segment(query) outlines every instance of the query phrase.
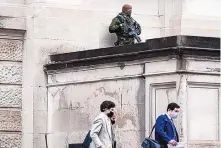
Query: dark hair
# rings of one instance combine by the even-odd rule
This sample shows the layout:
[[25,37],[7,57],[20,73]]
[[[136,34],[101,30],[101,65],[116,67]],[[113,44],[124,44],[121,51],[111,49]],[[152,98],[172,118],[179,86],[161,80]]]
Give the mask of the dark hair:
[[114,108],[115,107],[115,103],[111,101],[106,101],[102,102],[102,104],[100,106],[100,111],[103,112],[104,112],[105,108],[106,109]]
[[174,103],[170,103],[167,108],[167,111],[172,110],[172,111],[176,108],[180,108],[180,106],[178,104]]

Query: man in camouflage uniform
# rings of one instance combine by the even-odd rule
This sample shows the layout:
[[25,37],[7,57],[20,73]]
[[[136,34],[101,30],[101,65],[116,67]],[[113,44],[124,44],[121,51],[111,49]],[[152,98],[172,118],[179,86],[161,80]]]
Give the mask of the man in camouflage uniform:
[[135,37],[132,35],[131,34],[132,31],[138,35],[142,34],[141,33],[141,28],[139,24],[131,17],[132,10],[132,6],[131,6],[127,4],[122,7],[122,12],[117,15],[112,21],[109,27],[109,32],[112,33],[116,33],[117,37],[117,41],[113,44],[115,44],[115,46],[120,46],[134,44],[135,42]]

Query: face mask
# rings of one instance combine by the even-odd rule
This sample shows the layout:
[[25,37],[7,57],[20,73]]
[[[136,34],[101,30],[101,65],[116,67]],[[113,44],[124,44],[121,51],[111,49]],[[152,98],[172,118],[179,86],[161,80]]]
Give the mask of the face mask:
[[111,113],[107,113],[107,116],[110,118],[115,114],[111,111],[109,112]]
[[113,120],[111,120],[111,124],[114,125],[115,123],[115,121]]
[[173,112],[171,114],[171,118],[173,119],[177,118],[178,114],[179,113]]
[[126,14],[127,16],[131,16],[131,12],[127,12]]

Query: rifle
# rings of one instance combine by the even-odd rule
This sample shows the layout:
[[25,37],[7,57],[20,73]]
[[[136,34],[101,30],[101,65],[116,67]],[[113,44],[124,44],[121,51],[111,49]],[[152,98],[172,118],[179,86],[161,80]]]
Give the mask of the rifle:
[[[123,33],[126,37],[129,33],[129,37],[130,36],[133,36],[137,41],[139,44],[141,41],[141,40],[136,31],[135,28],[140,28],[140,26],[139,27],[136,25],[139,25],[135,20],[131,17],[134,22],[135,26],[135,27],[130,26],[130,27],[125,27],[126,25],[123,20],[122,16],[119,15],[117,16],[118,20],[117,20],[120,25],[120,26],[123,31]],[[129,32],[130,33],[126,32],[125,32],[124,28],[128,28]]]
[[139,36],[137,34],[135,30],[136,29],[134,29],[130,27],[129,26],[129,31],[130,29],[129,35],[134,37],[137,41],[139,44],[141,41],[141,40]]
[[140,25],[131,17],[134,22],[135,26],[136,27],[134,28],[129,27],[130,33],[129,31],[129,35],[131,35],[136,39],[139,44],[141,41],[140,37],[138,36],[136,30],[134,29],[136,28],[140,28]]

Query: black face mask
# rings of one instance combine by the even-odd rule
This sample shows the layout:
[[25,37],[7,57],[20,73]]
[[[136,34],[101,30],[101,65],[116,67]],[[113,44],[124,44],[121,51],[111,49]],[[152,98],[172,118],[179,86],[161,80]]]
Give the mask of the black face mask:
[[107,114],[107,115],[110,119],[114,114],[111,110],[110,113]]
[[114,125],[115,123],[115,121],[113,120],[111,120],[111,124]]

